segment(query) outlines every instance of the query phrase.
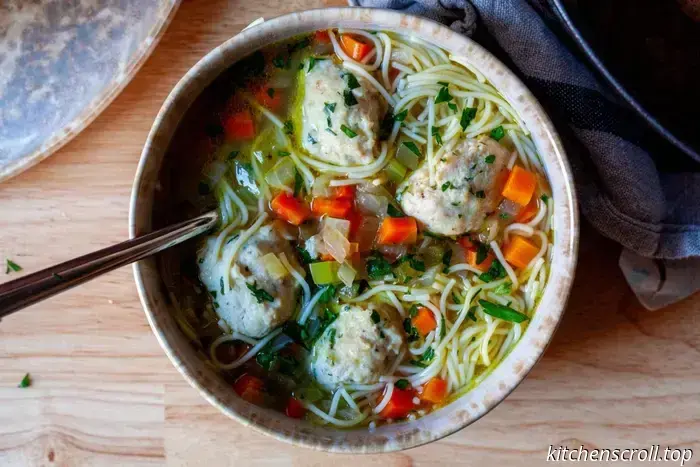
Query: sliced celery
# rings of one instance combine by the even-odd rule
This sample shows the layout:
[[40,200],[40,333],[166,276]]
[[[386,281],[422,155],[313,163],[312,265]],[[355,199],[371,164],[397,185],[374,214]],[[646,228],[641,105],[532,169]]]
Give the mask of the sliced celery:
[[336,283],[340,282],[338,275],[340,264],[335,261],[328,261],[324,262],[311,263],[309,267],[314,283],[318,285],[322,285]]
[[385,171],[390,180],[396,183],[398,183],[402,181],[406,175],[407,171],[407,167],[402,164],[393,158],[386,166]]
[[265,175],[265,179],[268,184],[273,187],[277,188],[290,187],[294,182],[296,170],[293,160],[289,157],[285,157],[278,160],[278,161]]

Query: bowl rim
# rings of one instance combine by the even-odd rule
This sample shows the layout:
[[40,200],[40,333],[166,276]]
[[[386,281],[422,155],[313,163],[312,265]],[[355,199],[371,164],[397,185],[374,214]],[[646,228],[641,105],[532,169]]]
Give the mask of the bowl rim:
[[[301,435],[283,431],[273,423],[264,423],[250,411],[235,409],[201,382],[202,373],[186,363],[165,335],[163,323],[154,311],[156,303],[146,283],[146,276],[150,272],[146,261],[133,264],[134,276],[140,300],[150,326],[169,359],[189,384],[222,413],[255,430],[289,443],[319,450],[344,453],[368,453],[389,452],[412,448],[435,441],[454,433],[484,416],[517,387],[542,356],[560,322],[570,292],[577,261],[579,233],[579,218],[572,174],[562,143],[551,121],[539,103],[514,73],[476,42],[432,20],[392,10],[339,7],[307,10],[282,15],[241,31],[208,53],[193,66],[170,92],[153,123],[140,158],[132,189],[129,214],[129,237],[133,238],[151,230],[150,216],[139,217],[152,210],[147,194],[152,196],[157,180],[147,178],[158,173],[166,148],[159,139],[167,118],[180,111],[175,128],[189,106],[182,94],[191,86],[198,86],[197,95],[211,83],[199,77],[210,67],[219,67],[217,75],[236,61],[227,59],[227,52],[237,51],[242,59],[241,49],[252,42],[261,42],[265,45],[280,41],[279,32],[286,38],[325,27],[338,27],[340,23],[361,22],[376,25],[374,29],[397,30],[409,28],[422,39],[434,43],[437,38],[459,46],[474,56],[462,56],[470,62],[478,58],[489,65],[487,69],[476,67],[521,114],[521,108],[532,115],[521,116],[528,126],[542,156],[547,175],[555,195],[553,259],[546,288],[534,316],[517,344],[477,386],[440,409],[412,422],[388,425],[388,435],[368,432],[361,443],[323,440],[314,432]],[[338,432],[348,439],[361,430],[347,431],[327,430],[331,436]],[[406,434],[399,430],[409,424],[415,428]],[[540,143],[549,150],[540,151]],[[472,400],[470,407],[466,407],[466,400]],[[506,97],[512,93],[518,98]]]

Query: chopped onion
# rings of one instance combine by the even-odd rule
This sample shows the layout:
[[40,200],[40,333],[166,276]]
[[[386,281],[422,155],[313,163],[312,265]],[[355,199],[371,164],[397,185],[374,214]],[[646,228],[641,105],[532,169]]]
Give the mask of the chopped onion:
[[436,276],[441,267],[445,266],[437,265],[427,269],[420,278],[420,283],[426,287],[432,285],[435,281]]
[[288,188],[295,180],[296,169],[293,160],[289,157],[283,157],[265,174],[265,181],[271,186],[280,189]]
[[350,243],[345,236],[335,228],[325,225],[322,231],[322,237],[329,254],[337,261],[342,264],[349,254]]
[[361,252],[368,251],[372,249],[380,224],[378,218],[373,216],[363,216],[359,226],[355,235],[355,239]]
[[343,262],[338,271],[338,278],[347,286],[351,286],[357,274],[356,270],[350,265],[346,262]]
[[350,221],[343,219],[334,218],[330,217],[325,217],[322,231],[327,228],[332,228],[338,231],[346,238],[349,236],[350,226]]
[[268,253],[262,257],[262,263],[266,270],[270,275],[274,279],[280,279],[287,276],[289,272],[279,259],[274,253]]
[[367,193],[359,192],[356,196],[356,204],[361,213],[375,215],[383,218],[386,215],[389,202],[387,197]]
[[329,183],[333,179],[332,175],[326,174],[322,174],[315,178],[314,182],[312,186],[312,196],[317,197],[326,197],[331,196],[331,189]]
[[401,257],[407,253],[408,249],[407,245],[378,245],[378,250],[384,255],[392,258],[397,259]]
[[507,214],[511,218],[517,216],[520,211],[522,207],[521,205],[512,201],[508,199],[503,199],[503,200],[498,207],[498,212],[503,214]]

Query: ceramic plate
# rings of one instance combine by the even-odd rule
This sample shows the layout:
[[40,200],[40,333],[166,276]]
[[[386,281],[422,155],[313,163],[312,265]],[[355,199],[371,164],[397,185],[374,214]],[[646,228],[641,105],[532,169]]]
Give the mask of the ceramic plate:
[[76,1],[54,0],[5,0],[0,3],[0,181],[16,175],[49,156],[85,128],[123,89],[146,59],[175,13],[180,0],[86,0]]

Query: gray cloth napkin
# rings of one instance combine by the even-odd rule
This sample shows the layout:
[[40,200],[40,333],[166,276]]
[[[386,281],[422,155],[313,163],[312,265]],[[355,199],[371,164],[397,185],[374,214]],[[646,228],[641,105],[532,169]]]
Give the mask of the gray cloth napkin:
[[700,288],[700,173],[689,171],[686,166],[696,169],[692,164],[668,162],[668,152],[672,151],[649,127],[594,76],[562,33],[545,0],[349,0],[349,5],[394,9],[431,18],[472,37],[494,53],[519,75],[548,111],[562,136],[574,172],[582,213],[595,228],[624,247],[620,263],[626,278],[644,306],[655,309],[686,297]]

